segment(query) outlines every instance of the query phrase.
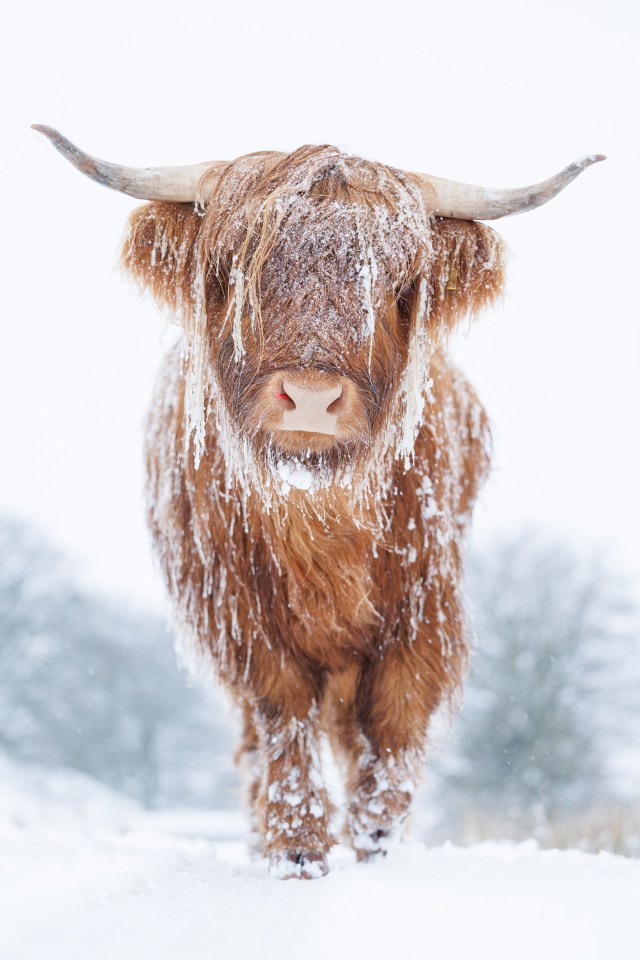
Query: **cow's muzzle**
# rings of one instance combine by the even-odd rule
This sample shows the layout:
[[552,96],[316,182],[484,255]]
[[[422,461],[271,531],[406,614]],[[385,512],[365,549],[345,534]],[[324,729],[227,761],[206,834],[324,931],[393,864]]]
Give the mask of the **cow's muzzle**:
[[323,447],[338,440],[352,440],[357,436],[362,437],[365,420],[362,401],[355,385],[349,378],[312,370],[297,371],[283,370],[275,373],[264,386],[260,403],[262,427],[276,436],[279,444],[291,448],[316,441]]

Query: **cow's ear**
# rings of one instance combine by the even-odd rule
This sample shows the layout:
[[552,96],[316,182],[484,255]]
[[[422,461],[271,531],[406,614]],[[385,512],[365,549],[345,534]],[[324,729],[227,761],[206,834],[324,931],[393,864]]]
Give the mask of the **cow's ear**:
[[504,243],[493,230],[480,222],[438,218],[434,222],[432,234],[433,256],[428,281],[430,297],[430,325],[442,332],[447,332],[466,315],[475,316],[485,307],[491,304],[502,293],[504,280]]
[[131,214],[121,254],[121,263],[124,269],[142,288],[151,292],[159,304],[173,312],[178,312],[190,301],[198,258],[196,248],[202,220],[192,204],[153,201],[138,208]]

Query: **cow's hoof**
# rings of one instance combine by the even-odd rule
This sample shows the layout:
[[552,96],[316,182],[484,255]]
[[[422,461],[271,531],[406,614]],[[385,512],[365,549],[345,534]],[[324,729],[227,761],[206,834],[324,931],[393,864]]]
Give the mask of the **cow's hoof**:
[[325,854],[319,851],[310,851],[312,852],[300,853],[292,852],[283,854],[273,855],[269,862],[269,873],[271,877],[284,880],[291,879],[318,879],[326,875],[330,871]]
[[364,850],[360,849],[356,850],[356,860],[360,863],[371,863],[382,859],[387,856],[387,850],[380,847],[379,848],[368,850]]
[[390,836],[390,831],[379,829],[370,833],[360,835],[354,839],[353,844],[356,855],[357,862],[372,862],[385,857],[388,851],[388,843]]
[[301,855],[300,864],[301,871],[300,875],[301,879],[318,879],[328,874],[329,870],[327,859],[325,854],[321,852],[312,852]]

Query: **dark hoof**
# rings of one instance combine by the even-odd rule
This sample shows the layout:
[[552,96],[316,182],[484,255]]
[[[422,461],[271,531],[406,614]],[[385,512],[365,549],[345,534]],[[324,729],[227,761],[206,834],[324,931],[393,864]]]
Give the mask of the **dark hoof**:
[[356,850],[356,860],[360,863],[369,863],[377,861],[387,856],[387,850],[382,848],[377,848],[370,850]]
[[325,854],[318,851],[303,853],[290,852],[271,856],[269,864],[269,873],[271,877],[284,880],[296,878],[308,880],[321,878],[329,872],[329,868]]
[[357,862],[370,862],[378,860],[386,856],[388,852],[386,842],[390,836],[390,832],[382,829],[378,829],[356,841],[355,848]]

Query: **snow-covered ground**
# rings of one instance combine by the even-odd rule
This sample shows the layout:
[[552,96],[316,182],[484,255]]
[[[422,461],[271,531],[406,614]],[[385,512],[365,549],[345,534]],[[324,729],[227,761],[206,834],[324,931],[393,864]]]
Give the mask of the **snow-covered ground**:
[[328,958],[456,958],[596,960],[638,958],[638,906],[640,902],[640,862],[605,854],[594,856],[575,851],[540,851],[533,841],[518,845],[494,841],[466,849],[403,843],[380,863],[357,865],[342,847],[332,853],[333,871],[323,880],[281,882],[267,878],[265,864],[250,861],[242,839],[244,824],[237,814],[184,811],[149,813],[78,774],[46,774],[1,761],[0,766],[0,960],[108,960],[173,960],[182,956],[194,960],[276,960]]

